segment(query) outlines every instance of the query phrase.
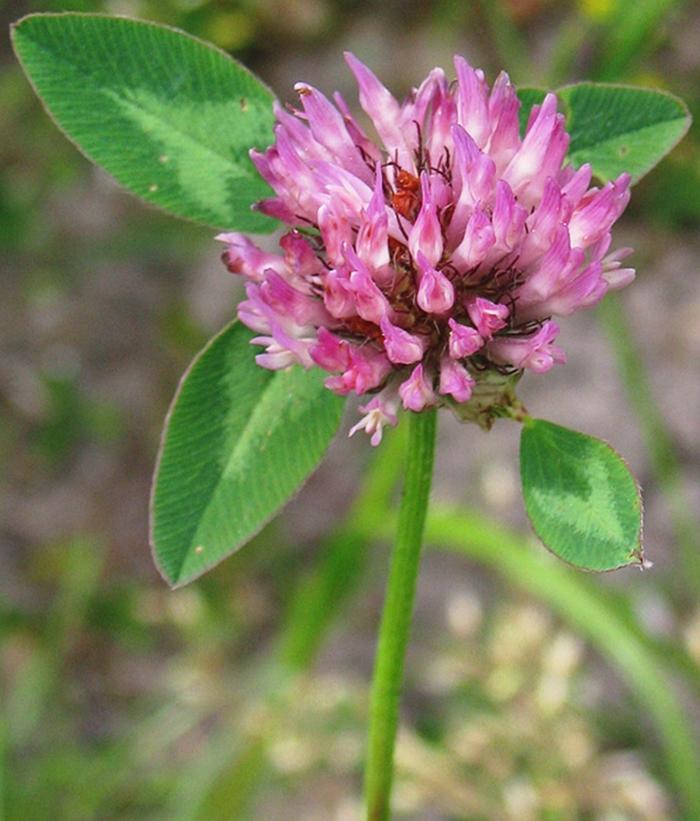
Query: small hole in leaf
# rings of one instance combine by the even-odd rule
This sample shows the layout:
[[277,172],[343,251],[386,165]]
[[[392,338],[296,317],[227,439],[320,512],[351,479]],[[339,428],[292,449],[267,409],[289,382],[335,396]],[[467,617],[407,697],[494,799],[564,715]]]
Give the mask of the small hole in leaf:
[[247,98],[243,97],[241,98],[240,99],[240,106],[241,110],[245,112],[246,111],[248,110],[249,106]]
[[625,145],[623,145],[618,148],[618,156],[621,157],[625,157],[629,152],[629,146]]

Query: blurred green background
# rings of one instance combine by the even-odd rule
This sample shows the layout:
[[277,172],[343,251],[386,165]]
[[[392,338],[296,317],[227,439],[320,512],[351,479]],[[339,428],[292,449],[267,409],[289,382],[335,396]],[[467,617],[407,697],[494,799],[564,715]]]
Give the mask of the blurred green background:
[[[323,466],[289,508],[243,551],[185,590],[169,592],[152,567],[147,544],[147,494],[162,420],[180,374],[199,346],[231,317],[239,292],[207,230],[173,220],[137,203],[79,155],[45,116],[14,60],[6,36],[0,58],[0,819],[47,819],[358,819],[367,691],[386,568],[389,507],[401,469],[401,432],[391,432],[375,461],[364,439],[345,440],[346,423]],[[442,414],[433,515],[420,585],[397,759],[397,819],[700,819],[698,736],[700,709],[700,465],[700,278],[700,130],[696,125],[681,146],[638,187],[616,234],[616,245],[634,244],[638,281],[618,299],[561,324],[570,363],[545,377],[524,379],[524,399],[533,413],[609,440],[630,462],[646,493],[646,551],[655,569],[592,578],[555,563],[529,536],[517,485],[517,426],[503,422],[488,436]],[[504,66],[518,84],[552,86],[583,78],[663,87],[684,97],[700,121],[700,7],[676,0],[353,2],[346,0],[89,0],[52,2],[0,2],[2,27],[30,11],[81,10],[133,15],[179,26],[233,52],[289,101],[297,79],[355,98],[340,52],[352,49],[400,95],[458,51],[493,77]]]

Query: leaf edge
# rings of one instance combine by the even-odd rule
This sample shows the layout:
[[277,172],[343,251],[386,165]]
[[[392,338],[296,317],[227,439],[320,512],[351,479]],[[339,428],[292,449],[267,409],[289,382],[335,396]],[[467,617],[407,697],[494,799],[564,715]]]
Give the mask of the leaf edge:
[[40,93],[21,56],[16,37],[20,27],[28,21],[39,18],[97,18],[115,20],[122,20],[153,28],[166,30],[172,33],[183,36],[223,56],[249,75],[270,93],[273,103],[277,98],[273,90],[261,79],[227,52],[213,43],[174,26],[140,18],[131,15],[69,11],[62,12],[35,12],[27,14],[10,24],[10,40],[13,52],[26,79],[45,113],[57,129],[90,164],[98,168],[112,179],[120,192],[134,198],[142,205],[173,218],[195,225],[219,231],[227,231],[236,230],[259,235],[271,234],[279,227],[277,221],[262,214],[258,215],[262,230],[256,230],[229,225],[218,225],[178,214],[155,202],[145,199],[120,181],[77,142],[58,121]]
[[[669,98],[679,105],[683,112],[685,127],[679,135],[672,143],[662,157],[649,166],[640,174],[632,177],[631,183],[632,187],[637,184],[671,153],[687,134],[693,122],[693,116],[687,104],[684,100],[673,93],[664,89],[652,88],[629,83],[601,82],[590,80],[585,80],[577,82],[568,83],[555,89],[554,93],[568,109],[567,116],[570,111],[568,100],[559,98],[560,92],[579,87],[588,86],[637,91],[649,91]],[[603,182],[607,181],[593,170],[593,175]],[[570,162],[568,150],[566,161]]]
[[[569,428],[539,417],[531,417],[523,423],[519,445],[519,473],[523,506],[529,524],[538,541],[554,558],[577,571],[592,574],[604,574],[614,572],[625,568],[636,567],[641,570],[649,569],[653,563],[645,558],[644,543],[644,499],[641,485],[632,471],[624,457],[608,442],[601,438]],[[537,421],[556,426],[601,443],[621,461],[632,479],[635,487],[639,519],[639,527],[636,546],[630,553],[630,560],[615,566],[603,569],[586,567],[574,563],[555,552],[542,537],[529,512],[522,480],[522,443],[525,432]]]
[[[168,574],[159,558],[155,537],[155,520],[156,516],[155,505],[159,471],[172,416],[183,389],[187,380],[198,363],[217,341],[225,334],[241,323],[238,319],[234,319],[217,332],[194,357],[180,378],[174,395],[170,403],[162,426],[150,488],[148,510],[148,539],[150,553],[154,564],[160,576],[172,590],[181,588],[194,581],[227,559],[250,541],[291,502],[302,489],[321,463],[323,455],[317,464],[276,509],[261,521],[258,527],[251,532],[243,541],[233,546],[222,556],[213,560],[194,573],[173,578]],[[327,451],[338,432],[344,411],[344,406],[340,416],[338,428],[328,442]],[[273,372],[270,384],[278,372]]]

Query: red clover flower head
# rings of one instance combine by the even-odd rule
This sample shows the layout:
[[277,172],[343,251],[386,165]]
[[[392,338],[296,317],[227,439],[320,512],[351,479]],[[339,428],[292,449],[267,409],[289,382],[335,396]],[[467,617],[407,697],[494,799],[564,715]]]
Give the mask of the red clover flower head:
[[540,374],[566,358],[555,342],[560,328],[552,318],[596,304],[609,288],[621,288],[634,278],[634,270],[620,267],[631,248],[610,253],[611,228],[629,202],[629,174],[599,187],[591,187],[591,167],[563,165],[570,140],[553,93],[532,109],[523,139],[519,134],[519,99],[506,73],[501,73],[490,90],[482,73],[457,56],[455,84],[437,67],[402,105],[355,56],[345,55],[358,84],[360,104],[371,121],[379,141],[371,140],[337,92],[332,103],[314,87],[298,83],[302,111],[276,107],[276,143],[264,152],[251,151],[253,162],[277,195],[258,204],[259,210],[286,223],[292,229],[280,239],[281,255],[266,253],[240,233],[221,234],[228,269],[247,278],[247,298],[238,308],[240,320],[260,334],[252,342],[266,347],[256,361],[268,369],[317,365],[330,373],[325,385],[338,394],[368,395],[363,417],[351,432],[364,429],[378,445],[384,424],[395,424],[399,406],[417,412],[429,406],[448,405],[459,415],[489,427],[499,407],[513,400],[511,387],[526,368]]

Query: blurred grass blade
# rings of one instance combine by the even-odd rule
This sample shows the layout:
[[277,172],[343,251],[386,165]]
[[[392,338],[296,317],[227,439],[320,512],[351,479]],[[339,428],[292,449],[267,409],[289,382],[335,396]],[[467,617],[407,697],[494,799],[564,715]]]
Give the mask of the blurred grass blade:
[[567,82],[572,82],[575,78],[579,59],[586,45],[591,42],[595,26],[589,18],[583,17],[575,7],[570,13],[569,17],[561,23],[557,35],[554,41],[545,74],[548,87],[555,87]]
[[46,718],[55,701],[71,650],[79,641],[89,613],[89,607],[99,587],[100,576],[104,560],[104,551],[101,545],[90,538],[77,536],[68,543],[54,545],[57,559],[60,563],[59,586],[47,618],[41,642],[27,658],[25,663],[17,673],[13,689],[5,696],[7,745],[20,746],[26,742]]
[[12,27],[14,49],[32,85],[56,123],[90,160],[102,166],[135,195],[173,214],[219,228],[262,232],[274,229],[276,223],[250,210],[252,204],[270,193],[247,156],[250,147],[265,148],[273,140],[273,94],[254,75],[219,49],[176,29],[132,19],[83,14],[40,14],[27,16]]
[[0,708],[0,821],[5,821],[6,817],[6,806],[7,756],[8,752],[6,722],[3,708]]
[[478,10],[485,19],[493,44],[494,49],[500,60],[503,69],[507,70],[514,83],[519,83],[526,79],[531,82],[537,79],[534,75],[536,68],[529,56],[529,51],[526,43],[513,19],[513,12],[511,8],[506,8],[505,0],[481,0],[478,4]]
[[340,606],[347,601],[359,586],[368,562],[370,543],[358,529],[355,523],[381,521],[390,507],[392,492],[397,483],[404,462],[407,437],[407,425],[403,424],[387,436],[364,476],[362,488],[343,522],[324,544],[324,558],[322,563],[295,592],[280,636],[279,657],[282,665],[296,672],[302,672],[310,666],[318,651],[331,623],[338,617]]
[[[692,726],[665,673],[664,657],[655,644],[620,606],[617,597],[590,583],[590,579],[549,558],[546,553],[532,549],[527,540],[480,515],[458,508],[434,504],[428,515],[426,527],[426,546],[461,554],[495,571],[548,606],[564,621],[589,640],[619,673],[656,728],[663,748],[667,772],[677,788],[688,819],[700,818],[700,757]],[[367,538],[392,539],[396,519],[395,514],[375,522],[361,523]]]
[[634,65],[641,65],[644,57],[658,46],[660,39],[659,35],[671,13],[686,3],[681,0],[617,0],[612,5],[612,10],[606,17],[602,31],[598,33],[599,47],[598,65],[593,71],[593,75],[599,80],[614,80],[622,76]]
[[607,602],[602,592],[591,589],[566,567],[548,560],[545,554],[535,553],[523,540],[479,516],[439,506],[429,513],[425,538],[435,546],[462,554],[496,571],[546,604],[590,641],[620,674],[644,711],[654,723],[663,747],[669,777],[676,785],[688,819],[700,819],[700,760],[691,722],[685,713],[655,655]]
[[181,586],[207,571],[245,543],[280,510],[316,467],[338,429],[345,402],[323,385],[325,373],[315,368],[306,372],[298,367],[274,373],[257,365],[249,342],[255,334],[236,321],[218,335],[200,352],[183,378],[168,415],[155,474],[151,502],[151,539],[155,561],[166,580],[173,586]]
[[684,583],[696,598],[700,593],[700,551],[698,547],[698,536],[700,525],[693,514],[685,487],[676,447],[652,391],[645,365],[637,350],[627,318],[619,297],[609,293],[597,308],[598,316],[610,340],[617,359],[618,369],[628,401],[636,414],[643,434],[654,477],[667,502],[675,538],[679,546],[684,571],[682,575]]

